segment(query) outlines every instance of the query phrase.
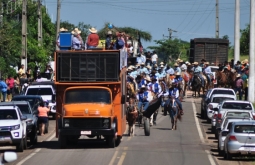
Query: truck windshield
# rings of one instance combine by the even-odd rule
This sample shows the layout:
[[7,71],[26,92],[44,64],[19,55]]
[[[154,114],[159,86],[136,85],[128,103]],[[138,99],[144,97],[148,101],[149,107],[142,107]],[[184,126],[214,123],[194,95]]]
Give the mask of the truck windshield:
[[29,88],[26,94],[27,95],[53,95],[52,89],[50,88]]
[[103,103],[110,104],[111,102],[110,92],[108,90],[102,89],[71,89],[73,90],[68,90],[65,94],[65,102],[66,104],[77,103]]

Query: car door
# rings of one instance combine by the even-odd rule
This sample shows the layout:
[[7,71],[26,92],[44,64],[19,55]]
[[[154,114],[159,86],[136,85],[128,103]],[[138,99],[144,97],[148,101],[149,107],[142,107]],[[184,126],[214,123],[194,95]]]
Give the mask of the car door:
[[202,103],[201,107],[204,109],[202,110],[206,110],[206,101],[208,98],[208,97],[210,94],[212,90],[213,89],[209,89],[204,97],[202,97],[201,105]]

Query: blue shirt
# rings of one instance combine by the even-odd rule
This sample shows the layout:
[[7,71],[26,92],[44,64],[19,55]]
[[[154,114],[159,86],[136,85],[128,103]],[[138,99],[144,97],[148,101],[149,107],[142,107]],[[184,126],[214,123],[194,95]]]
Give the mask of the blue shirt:
[[198,66],[194,68],[194,73],[198,73],[202,72],[202,68],[199,66]]
[[143,98],[147,97],[148,99],[148,92],[146,91],[142,93],[138,93],[139,98],[139,102],[148,102],[148,100]]
[[7,85],[4,81],[0,81],[0,86],[1,92],[6,92],[7,90]]
[[211,74],[212,72],[211,73],[211,68],[212,67],[208,66],[205,68],[204,69],[205,74]]
[[174,70],[176,73],[181,73],[181,71],[180,67],[175,67]]
[[72,40],[72,48],[75,49],[80,49],[81,47],[81,42],[77,37],[73,37]]

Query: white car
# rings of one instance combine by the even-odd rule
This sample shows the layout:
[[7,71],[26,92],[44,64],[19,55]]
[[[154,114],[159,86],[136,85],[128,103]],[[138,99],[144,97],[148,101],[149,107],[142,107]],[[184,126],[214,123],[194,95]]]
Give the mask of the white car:
[[27,126],[26,121],[27,117],[22,115],[22,114],[18,106],[12,105],[14,106],[0,106],[0,146],[4,146],[8,145],[12,146],[16,146],[16,150],[19,152],[23,152],[23,150],[27,148],[27,144],[26,129]]
[[[213,117],[215,109],[216,111],[217,109],[215,108],[218,108],[218,104],[224,101],[225,100],[236,100],[236,96],[235,95],[223,94],[214,94],[211,96],[211,100],[207,107],[207,117],[210,121]],[[208,122],[210,122],[209,120]]]
[[244,116],[248,115],[247,116],[250,114],[246,114],[250,112],[243,112],[243,115],[241,112],[241,116],[237,117],[238,116],[234,117],[229,117],[225,118],[224,122],[222,124],[221,128],[219,128],[218,146],[218,151],[220,156],[222,156],[224,153],[224,142],[227,135],[227,131],[228,132],[230,128],[232,123],[234,122],[243,121],[251,121],[254,119],[250,117],[241,117]]
[[40,95],[44,101],[49,103],[50,111],[49,115],[52,115],[54,119],[55,117],[56,111],[55,92],[55,91],[52,85],[32,85],[28,86],[26,91],[25,94],[26,95]]

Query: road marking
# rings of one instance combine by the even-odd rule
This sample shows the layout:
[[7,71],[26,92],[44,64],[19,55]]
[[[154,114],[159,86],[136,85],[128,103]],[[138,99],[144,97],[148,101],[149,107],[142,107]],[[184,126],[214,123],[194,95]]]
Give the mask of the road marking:
[[115,152],[109,164],[109,165],[113,165],[114,162],[118,154],[118,151],[115,151]]
[[216,164],[211,154],[208,150],[205,150],[206,154],[207,153],[209,161],[210,161],[211,165],[216,165]]
[[197,113],[196,109],[195,104],[193,101],[192,104],[194,115],[195,121],[197,128],[200,139],[202,143],[204,143],[204,139],[201,129],[198,119],[196,115]]
[[[22,160],[21,161],[17,163],[17,165],[21,165],[31,158],[41,150],[41,148],[39,148],[37,149]],[[55,136],[55,134],[52,135],[52,136],[45,140],[46,141],[51,141]]]
[[129,147],[124,147],[124,150],[117,164],[118,165],[122,165],[124,161],[126,155],[126,151],[128,148]]

